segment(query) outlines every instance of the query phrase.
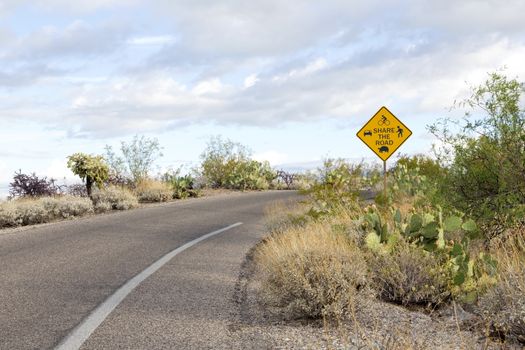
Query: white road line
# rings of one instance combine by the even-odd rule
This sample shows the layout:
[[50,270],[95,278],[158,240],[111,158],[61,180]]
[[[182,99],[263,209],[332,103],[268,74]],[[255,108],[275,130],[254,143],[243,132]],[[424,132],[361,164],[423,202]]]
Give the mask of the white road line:
[[132,291],[142,282],[168,262],[175,256],[180,253],[198,243],[206,239],[243,224],[239,222],[234,224],[212,232],[195,239],[168,253],[152,264],[147,268],[127,282],[110,296],[90,314],[76,327],[69,333],[55,349],[58,350],[78,350],[83,344],[96,329],[107,317],[125,298]]

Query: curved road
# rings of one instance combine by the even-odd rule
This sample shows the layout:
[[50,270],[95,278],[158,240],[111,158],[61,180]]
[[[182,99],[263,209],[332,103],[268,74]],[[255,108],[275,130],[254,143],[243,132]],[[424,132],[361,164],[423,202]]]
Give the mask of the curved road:
[[[131,291],[87,339],[81,349],[104,349],[247,348],[250,344],[240,344],[230,328],[236,317],[236,309],[232,297],[241,264],[247,251],[264,235],[263,219],[265,208],[273,202],[298,199],[296,192],[266,192],[226,195],[172,203],[118,213],[0,233],[0,349],[51,349],[56,347],[102,303],[123,285],[168,253],[209,233],[216,234],[195,244],[172,258]],[[216,231],[240,222],[244,223],[218,233]]]

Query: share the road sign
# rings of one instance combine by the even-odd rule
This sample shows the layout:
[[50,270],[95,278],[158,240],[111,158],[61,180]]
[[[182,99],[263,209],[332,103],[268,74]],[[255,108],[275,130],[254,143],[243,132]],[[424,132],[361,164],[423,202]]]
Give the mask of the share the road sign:
[[385,161],[412,135],[412,132],[384,106],[361,128],[357,134],[358,138],[362,140],[378,157]]

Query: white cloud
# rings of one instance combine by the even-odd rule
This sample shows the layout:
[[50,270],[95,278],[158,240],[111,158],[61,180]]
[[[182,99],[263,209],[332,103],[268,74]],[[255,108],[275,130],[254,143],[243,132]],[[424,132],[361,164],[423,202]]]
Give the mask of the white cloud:
[[255,85],[259,80],[257,76],[257,74],[252,74],[248,76],[247,76],[244,81],[244,84],[243,84],[245,88],[249,88]]
[[64,179],[69,183],[80,182],[79,178],[74,175],[67,167],[67,160],[61,159],[53,159],[47,169],[43,172],[47,177],[55,179],[60,183],[62,183]]
[[378,0],[370,1],[366,4],[357,1],[335,0],[320,3],[316,1],[282,1],[278,0],[256,1],[228,0],[219,2],[212,0],[193,1],[183,0],[161,0],[156,2],[159,16],[164,16],[175,22],[181,34],[181,45],[175,50],[183,50],[186,55],[215,58],[229,55],[242,56],[286,54],[311,45],[356,21],[373,11]]
[[175,37],[174,37],[170,35],[162,35],[158,36],[145,36],[135,37],[128,40],[127,43],[133,45],[145,45],[160,46],[168,44],[171,44],[175,42]]
[[124,6],[129,7],[137,5],[141,0],[77,0],[75,1],[63,0],[3,0],[0,3],[0,15],[10,13],[18,8],[28,7],[42,11],[55,13],[78,14],[90,13],[102,9],[106,9],[119,6]]
[[216,94],[221,92],[224,88],[224,86],[219,78],[215,78],[200,82],[192,89],[192,93],[199,95]]
[[9,170],[6,163],[0,159],[0,185],[9,183],[12,180],[11,177]]
[[278,151],[272,150],[254,154],[252,158],[258,161],[267,161],[273,166],[279,165],[283,164],[289,160],[289,158],[287,154]]
[[114,52],[124,42],[124,38],[129,35],[130,28],[117,22],[99,24],[95,26],[87,22],[79,20],[75,20],[64,28],[60,28],[52,25],[45,26],[27,35],[20,37],[14,36],[6,46],[0,48],[0,58],[4,60],[10,60],[14,61],[25,60],[33,61],[38,59],[56,57],[64,58],[70,55],[82,56],[109,53]]
[[[332,0],[324,2],[291,0],[286,2],[276,0],[248,2],[239,0],[214,1],[154,0],[133,3],[144,6],[134,18],[128,13],[117,21],[74,20],[77,16],[68,16],[67,25],[53,24],[19,37],[9,38],[10,28],[0,32],[0,87],[9,92],[1,101],[0,118],[35,121],[59,128],[67,128],[72,136],[100,136],[162,130],[182,124],[209,122],[225,125],[255,125],[274,126],[290,121],[308,121],[329,119],[352,120],[384,104],[393,105],[412,115],[423,113],[440,113],[457,98],[465,95],[465,80],[477,85],[485,77],[485,73],[507,65],[509,74],[525,76],[525,69],[521,62],[525,56],[525,28],[520,24],[525,2],[510,0],[505,7],[492,0],[481,3],[471,0],[460,2],[409,1],[393,3]],[[79,1],[80,11],[109,10],[116,6],[130,9],[123,0],[96,1],[92,2]],[[48,9],[64,4],[65,0],[54,0],[37,5]],[[141,19],[146,7],[152,17],[147,23],[135,23],[132,19]],[[12,9],[16,2],[8,1],[3,7]]]
[[322,70],[328,66],[328,62],[323,58],[319,58],[315,60],[306,64],[304,67],[291,69],[290,71],[283,75],[277,75],[272,78],[273,81],[283,81],[287,80],[291,78],[299,78],[307,76]]

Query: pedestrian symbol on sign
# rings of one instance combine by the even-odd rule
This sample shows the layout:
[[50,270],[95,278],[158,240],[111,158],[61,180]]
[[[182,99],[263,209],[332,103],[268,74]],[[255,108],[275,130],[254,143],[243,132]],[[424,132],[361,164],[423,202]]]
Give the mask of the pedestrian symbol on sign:
[[402,138],[403,136],[403,131],[405,131],[401,128],[399,127],[401,126],[397,126],[397,130],[398,138]]

